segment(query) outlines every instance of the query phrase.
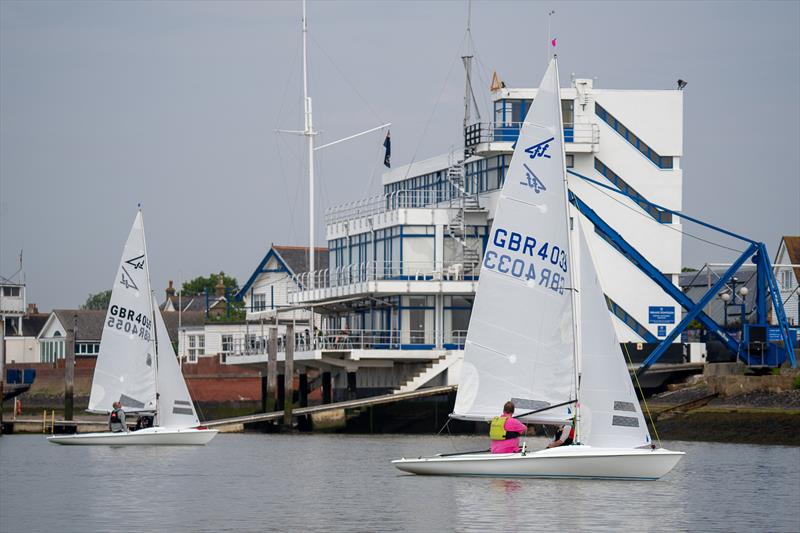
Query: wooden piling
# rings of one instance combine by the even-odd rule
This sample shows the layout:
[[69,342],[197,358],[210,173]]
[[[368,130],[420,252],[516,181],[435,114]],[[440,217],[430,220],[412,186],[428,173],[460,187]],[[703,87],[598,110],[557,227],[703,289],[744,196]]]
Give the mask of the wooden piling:
[[305,370],[299,374],[299,403],[300,407],[308,407],[308,376]]
[[284,385],[285,392],[284,413],[284,426],[288,429],[292,429],[293,416],[292,412],[293,402],[293,386],[294,368],[293,360],[295,345],[294,325],[287,325],[286,330]]
[[348,399],[357,399],[357,373],[348,371],[347,374],[347,393]]
[[266,392],[267,398],[273,398],[273,409],[276,409],[277,392],[277,327],[269,327],[269,334],[267,350],[268,354],[267,373],[267,394]]
[[322,404],[328,404],[332,403],[332,375],[330,371],[322,372]]
[[67,329],[67,333],[65,341],[65,387],[64,410],[64,420],[73,421],[74,396],[75,360],[75,346],[77,326],[77,315],[74,313],[72,327]]
[[3,433],[3,404],[2,400],[4,393],[4,384],[6,379],[5,372],[5,342],[4,338],[5,332],[5,317],[0,314],[0,437]]

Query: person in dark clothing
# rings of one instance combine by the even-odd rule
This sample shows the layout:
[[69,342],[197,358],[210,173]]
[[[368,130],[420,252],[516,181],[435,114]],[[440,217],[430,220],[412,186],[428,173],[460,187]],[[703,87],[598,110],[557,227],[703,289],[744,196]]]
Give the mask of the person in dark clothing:
[[117,401],[112,404],[113,409],[110,414],[109,423],[109,429],[113,432],[126,432],[128,431],[125,419],[125,414],[121,406],[121,402]]

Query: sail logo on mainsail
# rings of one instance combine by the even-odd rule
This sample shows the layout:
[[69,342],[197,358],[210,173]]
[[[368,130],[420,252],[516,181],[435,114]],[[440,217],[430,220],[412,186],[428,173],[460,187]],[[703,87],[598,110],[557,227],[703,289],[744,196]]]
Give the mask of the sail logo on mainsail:
[[[123,264],[122,267],[122,274],[120,282],[122,285],[128,289],[133,289],[138,291],[138,287],[130,274]],[[145,255],[142,254],[138,256],[127,260],[124,263],[132,266],[134,270],[141,270],[144,266],[144,259]]]
[[128,272],[124,266],[122,266],[122,273],[120,282],[125,288],[129,289],[133,289],[138,291],[138,287],[131,276]]
[[535,193],[538,194],[542,191],[547,190],[544,184],[527,165],[527,164],[522,163],[526,170],[526,181],[521,181],[520,184],[527,186],[534,190]]
[[136,257],[125,261],[125,263],[130,265],[135,269],[142,269],[144,265],[144,258],[145,256],[146,255],[142,254]]
[[552,157],[546,153],[549,148],[552,141],[554,141],[554,136],[539,143],[529,147],[523,150],[530,155],[530,159],[536,159],[537,157],[550,158]]

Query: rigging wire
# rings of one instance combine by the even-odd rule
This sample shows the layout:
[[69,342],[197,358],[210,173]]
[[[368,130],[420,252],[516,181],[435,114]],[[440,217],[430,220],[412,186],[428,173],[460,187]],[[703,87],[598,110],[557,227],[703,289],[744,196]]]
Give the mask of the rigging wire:
[[[421,134],[418,138],[418,142],[411,159],[407,166],[406,172],[403,179],[407,179],[411,171],[413,165],[416,160],[421,146],[424,140],[437,108],[441,100],[448,83],[449,79],[457,60],[460,56],[457,54],[452,61],[436,101]],[[466,32],[458,46],[458,50],[461,50],[466,38]]]
[[[708,240],[672,226],[671,224],[665,224],[666,227],[681,234],[698,240],[708,244],[741,254],[745,251],[730,247]],[[588,181],[582,180],[587,184],[613,201],[619,204],[645,218],[652,220],[653,218],[643,212],[628,205],[611,195],[596,185]]]
[[[663,448],[660,438],[658,434],[656,426],[648,405],[643,391],[637,374],[635,371],[633,374],[638,389],[642,399],[642,403],[644,404],[645,410],[649,419],[659,447]],[[633,366],[632,360],[627,347],[627,343],[622,343],[627,356],[630,365]]]
[[322,46],[318,43],[313,35],[310,35],[312,41],[328,60],[332,65],[340,76],[359,97],[369,110],[380,123],[386,123],[379,114],[366,98],[362,94],[354,84],[346,77],[344,73],[328,54]]

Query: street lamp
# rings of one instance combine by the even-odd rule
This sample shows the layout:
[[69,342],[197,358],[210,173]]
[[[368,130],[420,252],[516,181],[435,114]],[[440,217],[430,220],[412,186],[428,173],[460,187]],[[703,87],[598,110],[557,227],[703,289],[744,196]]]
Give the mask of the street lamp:
[[[725,288],[718,296],[723,303],[724,309],[724,323],[726,330],[728,327],[728,306],[736,306],[740,307],[740,325],[742,329],[744,328],[746,311],[745,300],[746,295],[749,293],[749,289],[745,286],[744,282],[741,282],[741,287],[737,290],[736,286],[740,283],[737,277],[733,277],[730,282],[730,286]],[[739,302],[737,302],[737,294],[739,298]]]

